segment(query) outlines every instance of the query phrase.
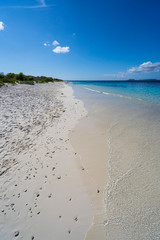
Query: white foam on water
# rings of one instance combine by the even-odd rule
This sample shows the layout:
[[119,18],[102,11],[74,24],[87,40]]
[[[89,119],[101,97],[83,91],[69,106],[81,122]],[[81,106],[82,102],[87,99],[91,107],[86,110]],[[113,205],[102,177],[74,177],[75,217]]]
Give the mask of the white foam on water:
[[109,92],[96,90],[91,88],[85,87],[85,89],[90,91],[100,93],[101,94],[113,96],[123,98],[131,100],[136,100],[140,101],[145,102],[144,100],[140,98],[135,98],[137,97],[134,98],[132,97],[119,94],[111,93]]

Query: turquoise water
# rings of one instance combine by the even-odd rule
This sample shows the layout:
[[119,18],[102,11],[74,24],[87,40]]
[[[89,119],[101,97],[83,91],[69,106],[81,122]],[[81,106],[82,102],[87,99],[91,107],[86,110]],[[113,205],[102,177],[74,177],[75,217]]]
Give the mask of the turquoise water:
[[155,104],[160,105],[160,82],[156,81],[149,82],[141,81],[135,81],[131,82],[127,81],[72,81],[72,84],[81,85],[82,85],[92,91],[97,91],[100,93],[105,94],[109,94],[115,96],[122,97],[130,99],[135,99],[141,101],[143,101]]
[[[108,149],[106,156],[107,168],[109,179],[106,179],[106,183],[104,203],[105,209],[105,218],[103,224],[105,228],[107,240],[160,240],[160,120],[160,82],[97,82],[89,81],[87,82],[72,82],[73,91],[75,96],[83,101],[89,113],[95,112],[98,118],[103,119],[104,133],[106,136],[106,146]],[[100,158],[96,160],[101,164]]]

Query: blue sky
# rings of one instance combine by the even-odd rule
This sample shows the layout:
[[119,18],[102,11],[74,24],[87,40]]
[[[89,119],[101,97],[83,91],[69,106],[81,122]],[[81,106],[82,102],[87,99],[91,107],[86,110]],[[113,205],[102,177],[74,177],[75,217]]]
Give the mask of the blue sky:
[[61,78],[67,80],[93,80],[126,79],[133,78],[137,79],[150,78],[160,78],[160,0],[115,0],[82,0],[80,1],[72,0],[5,0],[0,2],[0,71],[5,73],[12,72],[18,73],[22,71],[26,74],[37,75],[44,75]]

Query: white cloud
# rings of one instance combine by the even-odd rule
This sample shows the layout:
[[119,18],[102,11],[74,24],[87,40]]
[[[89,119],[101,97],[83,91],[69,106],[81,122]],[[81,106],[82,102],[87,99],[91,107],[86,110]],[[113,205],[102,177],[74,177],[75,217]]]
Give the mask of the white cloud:
[[52,50],[54,53],[66,53],[70,52],[70,47],[65,47],[57,46],[56,48]]
[[60,44],[58,41],[54,40],[52,44],[54,46],[56,46]]
[[141,64],[137,67],[132,67],[125,72],[121,72],[108,74],[104,74],[105,77],[117,79],[124,79],[128,77],[130,77],[131,74],[135,74],[148,73],[153,73],[160,72],[160,62],[153,63],[150,61],[146,62],[145,62]]
[[0,23],[0,31],[4,30],[4,24],[1,20]]
[[146,62],[145,62],[137,67],[134,67],[130,68],[127,72],[131,74],[136,73],[149,73],[156,72],[160,72],[160,62],[153,63],[150,61]]
[[45,43],[42,45],[46,46],[50,46],[50,44],[49,43]]

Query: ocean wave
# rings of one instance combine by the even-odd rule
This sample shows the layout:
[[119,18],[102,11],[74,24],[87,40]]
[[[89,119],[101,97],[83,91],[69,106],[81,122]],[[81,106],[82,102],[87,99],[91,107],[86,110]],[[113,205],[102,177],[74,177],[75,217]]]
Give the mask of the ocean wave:
[[93,89],[86,87],[84,88],[90,91],[95,92],[106,95],[110,95],[111,96],[123,98],[131,100],[136,100],[144,102],[146,102],[146,101],[140,98],[134,98],[132,97],[119,94],[106,92],[105,91],[101,91]]

